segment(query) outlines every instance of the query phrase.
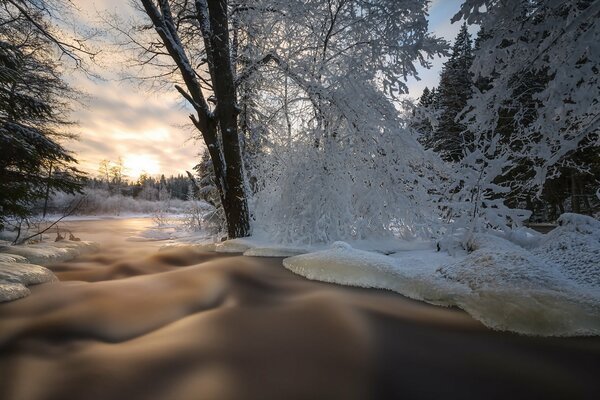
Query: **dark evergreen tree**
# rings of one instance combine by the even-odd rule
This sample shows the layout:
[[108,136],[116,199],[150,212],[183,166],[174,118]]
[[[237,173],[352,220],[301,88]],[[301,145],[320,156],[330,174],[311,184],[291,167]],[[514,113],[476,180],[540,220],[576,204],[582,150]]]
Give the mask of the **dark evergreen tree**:
[[434,143],[434,137],[433,137],[435,126],[434,122],[437,117],[437,92],[435,86],[431,90],[426,86],[413,113],[410,124],[412,128],[416,130],[418,134],[418,138],[425,148],[432,148]]
[[49,197],[54,191],[77,192],[81,187],[82,173],[76,169],[74,157],[60,144],[60,140],[70,137],[63,132],[69,124],[66,116],[73,93],[61,78],[58,66],[54,61],[54,43],[38,28],[44,25],[44,15],[41,11],[24,14],[8,3],[0,12],[3,23],[0,28],[0,230],[4,227],[7,218],[24,218],[30,215],[35,201]]
[[433,148],[440,153],[446,160],[457,161],[461,159],[463,154],[463,149],[471,144],[472,136],[467,131],[465,125],[460,122],[460,117],[473,91],[473,79],[470,71],[473,61],[472,39],[464,23],[456,38],[449,60],[445,63],[441,74],[436,101],[440,113],[438,123],[433,134]]

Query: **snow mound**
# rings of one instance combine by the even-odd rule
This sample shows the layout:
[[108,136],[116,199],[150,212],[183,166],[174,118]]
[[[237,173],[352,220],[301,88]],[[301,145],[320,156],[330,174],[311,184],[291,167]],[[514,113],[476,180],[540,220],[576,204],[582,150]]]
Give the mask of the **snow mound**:
[[437,270],[437,275],[447,280],[465,285],[471,290],[466,295],[457,297],[452,305],[458,306],[489,327],[498,330],[505,330],[532,335],[557,336],[600,335],[600,293],[589,290],[563,271],[556,265],[529,251],[506,240],[492,235],[482,235],[473,239],[471,245],[475,250],[459,261],[443,266]]
[[[466,247],[471,251],[451,255],[431,250],[415,250],[395,253],[392,257],[355,249],[344,243],[337,243],[330,249],[288,258],[283,261],[286,268],[310,279],[361,287],[389,289],[415,299],[424,300],[434,304],[460,307],[490,328],[531,335],[566,336],[600,335],[600,222],[587,217],[567,213],[559,220],[560,226],[548,235],[538,237],[535,233],[523,231],[505,238],[490,234],[474,235]],[[513,238],[517,244],[506,239]]]
[[41,266],[18,262],[0,262],[0,302],[4,302],[13,300],[27,296],[30,292],[27,286],[53,281],[57,280],[53,273],[49,270]]
[[586,285],[600,290],[600,221],[587,216],[569,213],[561,216],[558,221],[560,225],[545,236],[541,242],[540,246],[532,251],[536,255],[547,262],[558,266],[561,271],[581,285]]
[[8,246],[0,249],[0,253],[8,253],[26,258],[30,263],[44,265],[71,259],[84,253],[93,251],[97,249],[96,243],[85,241],[60,241],[58,242],[46,242],[24,245]]

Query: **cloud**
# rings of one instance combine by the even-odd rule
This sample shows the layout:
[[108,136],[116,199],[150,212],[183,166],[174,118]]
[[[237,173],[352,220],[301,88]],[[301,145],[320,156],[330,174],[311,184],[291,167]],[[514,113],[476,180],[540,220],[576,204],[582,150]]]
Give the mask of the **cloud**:
[[[188,115],[190,110],[185,108],[179,94],[173,90],[145,90],[139,82],[121,79],[123,70],[126,65],[126,56],[102,37],[94,44],[102,49],[100,65],[92,66],[103,79],[97,79],[78,71],[70,71],[66,78],[72,86],[86,94],[83,105],[77,105],[71,117],[78,122],[79,141],[67,143],[66,147],[75,152],[80,162],[80,167],[93,174],[97,171],[98,163],[104,159],[114,160],[132,154],[149,154],[154,155],[165,175],[183,173],[198,162],[198,154],[203,147],[199,142],[189,141],[191,130],[181,127],[189,122]],[[135,12],[131,6],[121,0],[75,0],[75,4],[79,9],[75,16],[81,26],[99,26],[100,15],[108,13],[117,13],[124,19],[130,18]]]

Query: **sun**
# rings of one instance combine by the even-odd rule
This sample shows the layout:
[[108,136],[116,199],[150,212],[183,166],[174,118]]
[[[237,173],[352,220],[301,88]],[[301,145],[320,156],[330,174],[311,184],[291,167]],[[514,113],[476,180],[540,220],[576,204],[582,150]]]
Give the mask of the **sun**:
[[160,173],[160,163],[155,156],[147,154],[131,154],[124,157],[123,161],[123,165],[125,170],[125,174],[134,179],[139,178],[142,173],[146,173],[152,175]]

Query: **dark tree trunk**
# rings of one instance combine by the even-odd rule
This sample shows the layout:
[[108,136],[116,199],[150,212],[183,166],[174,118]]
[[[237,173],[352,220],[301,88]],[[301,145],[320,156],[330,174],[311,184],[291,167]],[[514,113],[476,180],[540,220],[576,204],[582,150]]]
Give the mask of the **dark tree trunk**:
[[43,210],[43,218],[45,218],[47,213],[48,203],[49,199],[51,182],[52,176],[52,172],[53,164],[51,163],[49,164],[48,173],[48,177],[45,190],[45,194]]
[[228,237],[243,237],[249,235],[249,215],[245,191],[243,161],[241,152],[237,120],[236,91],[230,54],[228,21],[226,0],[208,0],[208,5],[210,18],[212,53],[212,74],[214,78],[213,87],[217,101],[217,115],[222,137],[223,153],[226,166],[224,202],[223,206],[228,223]]
[[248,236],[250,232],[248,207],[244,181],[244,171],[238,132],[235,81],[230,56],[227,5],[227,0],[196,0],[197,17],[203,37],[212,84],[217,105],[214,113],[210,110],[195,72],[183,49],[173,18],[168,0],[158,0],[158,9],[152,0],[140,0],[170,56],[175,62],[181,74],[187,90],[177,86],[177,90],[189,101],[196,111],[196,115],[190,116],[197,129],[201,132],[211,157],[216,179],[215,183],[219,192],[227,222],[229,238],[234,238]]

